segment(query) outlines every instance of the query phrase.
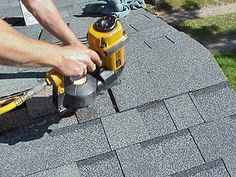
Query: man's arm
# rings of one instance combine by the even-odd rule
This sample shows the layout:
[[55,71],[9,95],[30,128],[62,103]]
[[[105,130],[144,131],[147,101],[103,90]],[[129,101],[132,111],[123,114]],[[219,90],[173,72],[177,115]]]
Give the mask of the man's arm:
[[101,64],[99,57],[95,52],[89,49],[85,49],[81,50],[80,48],[71,46],[61,47],[44,42],[30,39],[22,35],[15,30],[2,20],[0,20],[0,55],[0,64],[10,65],[25,66],[31,66],[35,67],[40,66],[48,66],[53,67],[63,75],[75,76],[79,76],[85,74],[87,70],[91,71],[95,70],[95,63],[99,65]]
[[70,45],[81,46],[85,47],[76,37],[64,21],[57,8],[54,2],[54,0],[22,0],[22,2],[26,7],[35,17],[40,23],[43,27],[64,43],[64,45]]

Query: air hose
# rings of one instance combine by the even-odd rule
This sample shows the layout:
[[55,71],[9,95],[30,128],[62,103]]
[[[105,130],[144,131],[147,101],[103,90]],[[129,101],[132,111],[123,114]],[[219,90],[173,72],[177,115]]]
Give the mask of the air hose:
[[44,82],[40,83],[31,89],[25,92],[23,95],[15,97],[11,102],[7,104],[2,107],[0,107],[0,116],[1,116],[6,113],[21,105],[27,100],[31,98],[36,94],[40,92],[45,89],[47,85],[48,85],[46,81],[42,81]]

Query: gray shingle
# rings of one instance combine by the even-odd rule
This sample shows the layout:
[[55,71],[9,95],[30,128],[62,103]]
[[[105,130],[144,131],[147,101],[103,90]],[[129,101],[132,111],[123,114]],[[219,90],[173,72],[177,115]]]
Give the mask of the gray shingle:
[[135,35],[136,38],[141,35],[141,36],[150,37],[164,36],[169,33],[176,32],[178,31],[166,23],[156,16],[152,15],[144,10],[143,9],[139,9],[141,10],[131,11],[132,12],[128,16],[120,20],[124,28],[127,32],[129,36],[131,36]]
[[16,67],[4,66],[0,66],[0,84],[4,85],[2,86],[4,87],[0,87],[0,96],[6,96],[6,95],[14,93],[23,91],[29,89],[38,84],[38,79],[40,80],[45,74],[44,72],[49,70],[49,68],[34,68]]
[[57,108],[55,107],[53,103],[52,92],[52,87],[45,87],[47,88],[29,100],[26,101],[27,108],[28,110],[29,116],[31,119],[35,119],[41,117],[49,116],[50,115],[57,114],[58,112]]
[[165,107],[162,102],[160,103],[153,103],[140,108],[121,113],[120,113],[102,118],[102,122],[109,141],[112,149],[116,149],[131,145],[140,142],[159,136],[169,133],[173,132],[176,130],[170,117]]
[[24,67],[18,67],[10,66],[0,65],[0,69],[1,79],[5,79],[6,77],[5,75],[5,78],[3,74],[14,74],[20,72],[26,71],[28,69]]
[[[55,2],[57,6],[59,9],[65,7],[72,5],[76,5],[80,3],[78,2],[81,2],[81,0],[65,0],[67,1],[63,0],[55,0]],[[69,11],[71,8],[68,8]]]
[[28,89],[38,84],[37,79],[35,78],[16,78],[12,79],[1,79],[0,82],[1,87],[0,88],[0,94],[1,96],[5,96],[11,94],[23,91]]
[[50,33],[46,30],[44,29],[43,29],[40,34],[39,36],[39,40],[45,41],[49,43],[56,43],[61,41],[55,37]]
[[217,85],[206,88],[198,91],[192,92],[192,94],[191,95],[197,107],[204,119],[208,121],[217,119],[225,116],[229,116],[235,114],[236,114],[236,95],[232,88],[231,87],[227,82],[224,82]]
[[200,116],[191,99],[188,94],[184,94],[184,95],[179,96],[165,100],[166,105],[178,129],[182,129],[190,127],[204,122]]
[[47,177],[51,176],[56,177],[83,177],[79,175],[79,171],[77,167],[76,163],[74,163],[70,165],[67,165],[59,167],[45,171],[41,172],[31,175],[29,176],[32,177]]
[[207,163],[200,166],[194,167],[185,171],[170,175],[172,176],[170,177],[229,177],[229,175],[224,165],[222,160],[220,159],[218,160],[212,161]]
[[236,140],[236,124],[235,120],[229,118],[225,118],[221,117],[221,119],[216,120],[213,122],[206,123],[192,128],[190,128],[190,130],[196,141],[206,161],[211,161],[216,159],[223,158],[223,159],[226,164],[226,166],[231,174],[231,175],[235,176],[236,174],[236,168],[235,170],[236,162],[235,160],[236,156],[236,150],[235,146]]
[[[0,158],[0,169],[3,173],[2,176],[20,176],[45,170],[50,168],[54,168],[60,166],[72,163],[72,162],[84,159],[104,153],[110,151],[102,126],[100,120],[90,122],[86,123],[63,128],[52,131],[52,133],[48,134],[46,133],[38,140],[37,133],[31,135],[29,131],[25,132],[26,134],[22,135],[18,132],[4,135],[0,137],[0,147],[1,151]],[[11,146],[5,143],[11,143],[9,144],[18,143]]]
[[6,9],[9,9],[10,7],[10,3],[5,1],[6,0],[2,0],[1,2],[0,0],[0,9],[4,9],[2,10]]
[[29,124],[30,121],[27,110],[25,107],[20,109],[12,111],[2,116],[1,115],[0,122],[0,133],[3,132],[9,131]]
[[8,9],[5,9],[5,17],[23,17],[23,16],[20,6],[16,6]]
[[112,149],[116,149],[124,147],[135,143],[144,141],[150,139],[148,132],[145,127],[144,123],[141,116],[140,116],[136,110],[132,110],[127,112],[113,115],[108,117],[102,118],[102,122],[104,126],[106,134],[107,134],[109,142],[110,142]]
[[41,25],[37,24],[36,25],[26,26],[15,26],[14,28],[20,33],[27,37],[34,39],[38,39],[42,29],[43,29]]
[[77,37],[86,37],[87,35],[88,30],[90,25],[95,22],[100,18],[96,17],[85,17],[87,18],[80,17],[82,18],[74,17],[70,17],[68,20],[66,17],[66,22],[69,23],[70,23],[70,27],[71,29]]
[[74,124],[78,124],[78,121],[75,115],[71,115],[73,116],[67,116],[62,118],[58,117],[57,118],[58,122],[57,122],[53,124],[48,127],[50,130],[54,130],[59,129],[64,127],[68,127],[74,125]]
[[172,120],[165,106],[163,101],[159,102],[157,102],[149,103],[140,107],[137,108],[137,110],[142,117],[142,119],[147,130],[148,130],[149,134],[150,137],[153,138],[167,134],[169,134],[175,131],[176,131],[176,129]]
[[76,116],[81,124],[82,121],[83,122],[87,121],[101,117],[112,114],[116,113],[116,112],[113,105],[108,93],[109,92],[105,92],[101,95],[98,95],[95,100],[94,103],[87,108],[78,109],[76,112]]
[[[165,25],[166,29],[166,30],[173,29],[172,27],[164,22],[159,18],[156,16],[150,16],[152,15],[146,16],[148,15],[145,15],[149,13],[145,12],[142,11],[136,15],[130,15],[125,18],[121,20],[124,24],[124,25],[128,24],[130,25],[138,31],[143,31],[147,30],[151,28],[161,28],[162,30]],[[165,32],[166,31],[160,30],[161,32]]]
[[126,148],[117,150],[118,157],[120,160],[122,168],[124,172],[125,176],[146,176],[144,177],[163,176],[168,175],[180,171],[185,170],[198,165],[203,164],[203,160],[192,138],[187,130],[176,132],[176,133],[159,138],[154,139],[147,142],[143,142]]
[[19,1],[13,0],[9,0],[10,7],[13,8],[13,7],[20,6],[20,5]]
[[164,37],[153,39],[141,39],[134,40],[126,45],[126,67],[122,76],[122,84],[112,89],[119,108],[121,110],[126,110],[151,101],[160,100],[194,90],[199,89],[225,81],[225,77],[222,73],[211,54],[205,49],[188,37],[180,33],[173,33],[177,36],[185,38],[181,42],[167,39],[169,38]]
[[79,169],[81,177],[119,177],[123,176],[122,173],[117,157],[114,151],[106,154],[104,154],[91,158],[77,162],[77,165]]

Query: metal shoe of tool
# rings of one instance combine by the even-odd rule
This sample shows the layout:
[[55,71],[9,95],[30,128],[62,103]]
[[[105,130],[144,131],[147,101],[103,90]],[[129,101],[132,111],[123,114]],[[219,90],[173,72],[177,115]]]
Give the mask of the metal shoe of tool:
[[49,72],[47,76],[50,83],[50,79],[54,86],[53,89],[53,102],[57,107],[59,111],[63,111],[65,108],[73,110],[76,110],[80,108],[86,107],[93,103],[97,95],[101,93],[101,92],[110,88],[117,82],[121,74],[125,64],[124,57],[124,46],[127,40],[127,35],[124,31],[120,22],[113,17],[107,17],[107,16],[100,19],[89,27],[88,34],[87,36],[88,40],[89,47],[97,52],[102,60],[102,67],[97,67],[96,71],[88,74],[84,77],[65,77],[61,76],[57,73],[53,72]]

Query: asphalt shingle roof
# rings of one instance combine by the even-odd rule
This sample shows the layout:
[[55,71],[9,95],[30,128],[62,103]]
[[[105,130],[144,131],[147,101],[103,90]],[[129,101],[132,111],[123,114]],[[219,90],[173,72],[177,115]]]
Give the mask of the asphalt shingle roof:
[[[129,37],[129,41],[126,47],[126,65],[122,75],[120,84],[98,96],[95,102],[87,108],[79,110],[75,113],[62,115],[57,113],[52,103],[51,88],[47,89],[26,103],[25,107],[10,113],[0,118],[0,176],[4,177],[23,176],[29,175],[34,177],[51,176],[98,176],[121,177],[140,176],[151,177],[155,176],[190,177],[204,176],[215,177],[236,176],[236,151],[235,146],[236,118],[236,96],[216,62],[208,50],[185,34],[178,31],[157,17],[143,10],[132,11],[132,12],[121,21]],[[37,80],[41,79],[49,68],[19,68],[0,66],[0,96],[2,96],[27,89],[37,84]],[[78,37],[86,43],[86,33],[90,24],[98,18],[82,16],[82,8],[91,1],[85,0],[76,1],[72,0],[55,0],[65,20]],[[52,37],[39,25],[27,26],[13,26],[16,30],[32,38],[57,43],[58,39]],[[0,0],[0,14],[1,18],[19,17],[18,25],[22,23],[22,15],[19,9],[18,1],[14,0],[5,1]]]

